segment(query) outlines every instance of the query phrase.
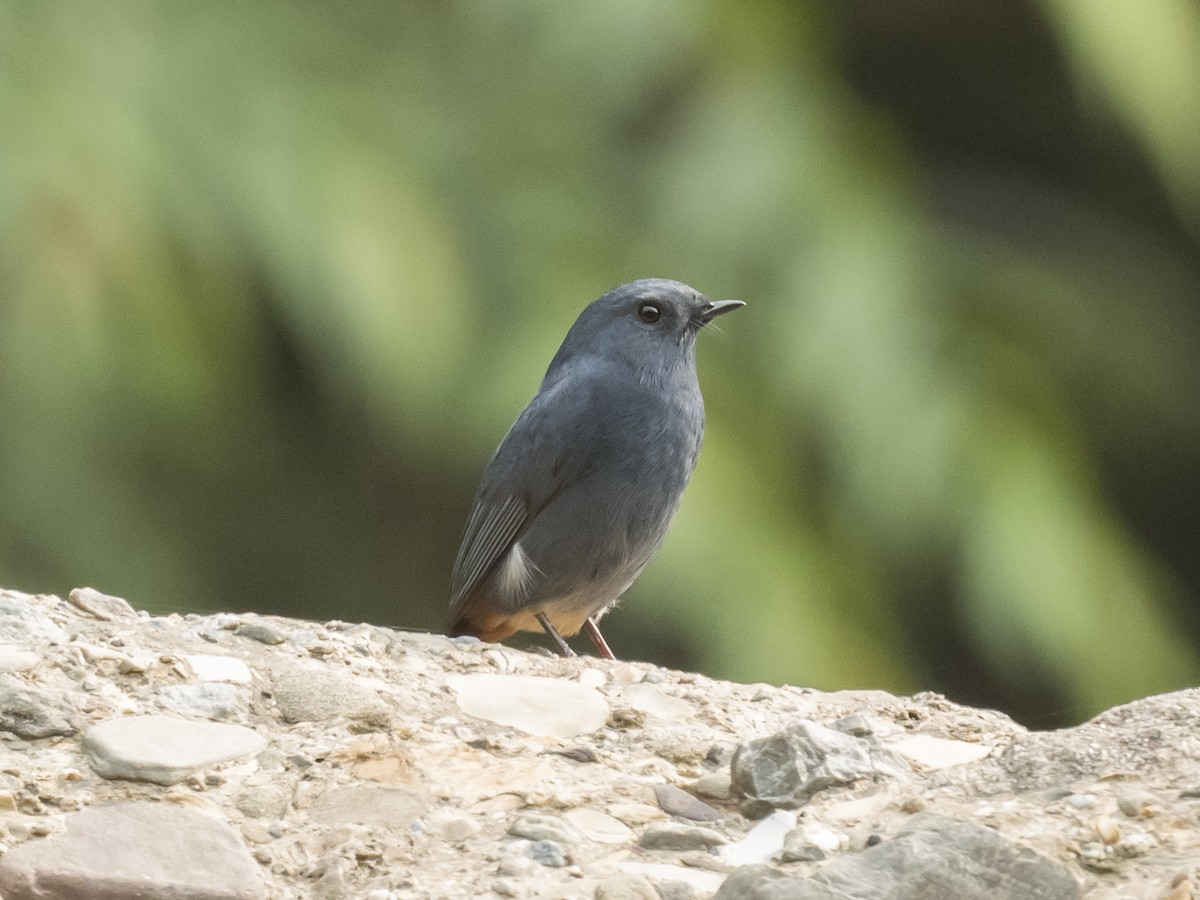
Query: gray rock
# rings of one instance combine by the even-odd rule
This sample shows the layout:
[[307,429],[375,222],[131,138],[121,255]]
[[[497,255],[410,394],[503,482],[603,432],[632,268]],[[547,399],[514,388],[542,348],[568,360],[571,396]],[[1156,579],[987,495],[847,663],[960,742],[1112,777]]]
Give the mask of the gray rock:
[[103,621],[109,621],[120,618],[135,618],[137,613],[127,601],[121,598],[104,594],[90,587],[84,587],[72,590],[68,598],[70,603],[79,609]]
[[863,778],[881,778],[907,782],[911,776],[911,768],[900,756],[882,747],[872,736],[856,737],[803,720],[774,735],[740,745],[734,755],[731,766],[731,786],[733,795],[743,799],[742,810],[749,817],[756,818],[766,814],[773,808],[796,809],[818,792],[836,785],[848,784]]
[[778,860],[783,863],[820,861],[826,858],[826,852],[820,848],[804,842],[796,842],[792,844],[785,843]]
[[707,850],[713,847],[726,843],[726,839],[716,831],[698,826],[691,826],[674,823],[658,823],[648,826],[638,844],[644,849],[678,851]]
[[660,895],[651,882],[643,876],[623,873],[618,873],[607,878],[598,885],[593,895],[596,900],[660,900]]
[[713,900],[922,900],[1074,900],[1080,896],[1079,886],[1067,868],[984,827],[928,813],[914,815],[895,837],[856,854],[835,859],[810,877],[788,875],[764,865],[743,867],[730,875]]
[[222,762],[255,754],[266,746],[266,740],[251,729],[236,725],[194,721],[162,716],[137,716],[107,720],[92,727],[84,736],[83,749],[95,771],[104,778],[148,781],[165,785],[178,783],[199,769]]
[[70,711],[64,708],[59,700],[46,693],[27,686],[19,680],[8,677],[0,677],[0,731],[7,731],[27,740],[56,736],[74,735],[77,729],[72,723]]
[[67,637],[65,632],[32,604],[33,597],[16,591],[0,590],[0,643],[36,646],[65,643]]
[[526,838],[533,841],[551,841],[567,844],[578,843],[583,840],[582,834],[568,822],[555,816],[537,813],[526,813],[517,817],[509,827],[508,833],[513,836]]
[[257,900],[267,895],[259,868],[228,824],[216,817],[169,803],[138,802],[98,805],[67,817],[65,831],[38,841],[27,842],[9,851],[0,862],[0,892],[6,900],[126,900],[133,897],[178,900]]
[[268,645],[276,645],[284,643],[287,635],[267,623],[255,622],[239,624],[234,630],[233,634]]
[[327,721],[340,716],[378,730],[387,729],[391,724],[390,709],[374,691],[350,679],[318,671],[295,669],[276,676],[274,687],[274,697],[277,708],[285,721],[290,723]]
[[672,785],[666,784],[656,786],[655,793],[659,805],[665,812],[695,821],[717,821],[724,818],[724,814],[683,790]]
[[546,840],[539,840],[529,845],[525,852],[528,857],[538,863],[551,868],[560,868],[569,864],[569,859],[564,846],[556,841]]
[[245,690],[233,684],[213,682],[213,683],[168,685],[160,693],[160,698],[164,705],[173,710],[182,714],[212,719],[227,719],[236,716],[242,709],[244,705]]

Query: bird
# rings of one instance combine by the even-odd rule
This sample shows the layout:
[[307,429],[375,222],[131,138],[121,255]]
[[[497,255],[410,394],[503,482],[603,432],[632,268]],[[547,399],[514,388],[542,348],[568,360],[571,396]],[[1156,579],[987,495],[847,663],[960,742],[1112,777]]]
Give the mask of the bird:
[[616,659],[597,624],[642,572],[663,543],[699,455],[706,417],[695,366],[696,335],[715,318],[746,305],[740,300],[711,300],[685,283],[663,278],[646,278],[620,285],[591,302],[574,322],[548,368],[536,394],[510,428],[482,474],[451,574],[448,634],[498,643],[519,631],[546,632],[564,656],[576,655],[565,639],[585,630],[603,658]]

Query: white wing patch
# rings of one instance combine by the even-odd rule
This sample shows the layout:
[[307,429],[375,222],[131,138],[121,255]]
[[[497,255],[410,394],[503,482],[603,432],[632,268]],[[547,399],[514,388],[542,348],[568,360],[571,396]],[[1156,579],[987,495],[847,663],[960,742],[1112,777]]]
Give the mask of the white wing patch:
[[454,617],[458,615],[467,597],[487,571],[502,555],[525,520],[524,503],[514,497],[509,497],[497,506],[481,503],[477,504],[471,514],[452,574],[451,612]]
[[536,576],[541,575],[541,570],[532,562],[519,543],[515,541],[503,559],[497,572],[497,586],[500,594],[507,600],[511,602],[523,600],[531,593],[536,581]]

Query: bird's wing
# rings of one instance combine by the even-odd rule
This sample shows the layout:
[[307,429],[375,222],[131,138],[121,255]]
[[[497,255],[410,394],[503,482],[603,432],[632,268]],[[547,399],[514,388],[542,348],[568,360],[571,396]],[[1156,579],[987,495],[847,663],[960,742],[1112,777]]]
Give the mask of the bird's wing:
[[450,608],[452,621],[458,616],[472,592],[518,537],[566,483],[570,483],[588,463],[585,454],[567,452],[581,419],[594,427],[584,412],[585,406],[578,394],[587,388],[578,378],[565,377],[541,390],[511,428],[487,468],[466,527],[451,575]]
[[481,579],[509,547],[527,519],[527,514],[524,501],[516,496],[508,496],[498,502],[491,502],[482,495],[477,501],[470,515],[452,572],[450,606],[452,619],[456,618],[465,600]]

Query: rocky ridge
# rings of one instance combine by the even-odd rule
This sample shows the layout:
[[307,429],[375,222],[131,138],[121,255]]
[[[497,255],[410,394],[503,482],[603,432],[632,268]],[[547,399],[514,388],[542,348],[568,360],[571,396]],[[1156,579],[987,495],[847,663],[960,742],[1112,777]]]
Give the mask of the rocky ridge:
[[0,896],[24,898],[431,898],[857,898],[1192,898],[1200,842],[1200,691],[1185,691],[1121,706],[1071,730],[1030,733],[1000,714],[958,706],[940,697],[734,684],[639,663],[559,658],[504,647],[365,625],[228,614],[151,616],[86,587],[62,599],[0,590]]

